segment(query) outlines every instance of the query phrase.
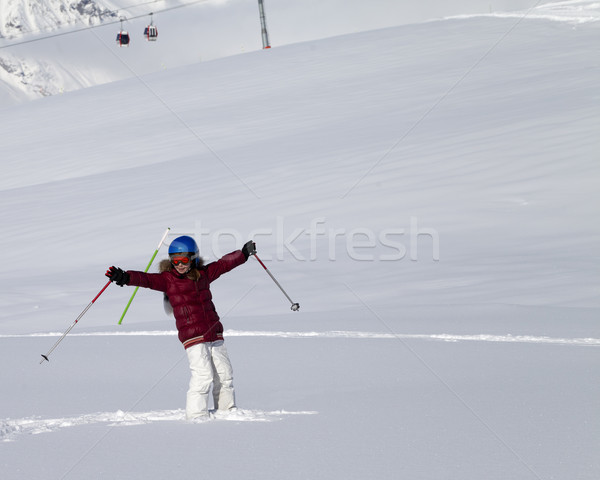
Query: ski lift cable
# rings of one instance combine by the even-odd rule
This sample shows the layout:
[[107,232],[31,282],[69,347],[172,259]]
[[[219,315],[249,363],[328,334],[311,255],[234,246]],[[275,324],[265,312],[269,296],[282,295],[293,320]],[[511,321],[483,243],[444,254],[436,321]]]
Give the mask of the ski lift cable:
[[[99,28],[117,24],[124,21],[120,18],[116,20],[96,25],[89,26],[67,31],[68,32],[61,32],[36,38],[25,40],[4,45],[0,45],[0,50],[12,47],[36,42],[80,32]],[[190,2],[162,9],[163,10],[157,10],[152,13],[161,13],[187,7],[201,3],[205,3],[211,0],[195,0]],[[124,19],[127,21],[147,17],[147,13],[137,15]],[[163,0],[155,0],[152,2],[146,2],[146,4],[140,4],[133,6],[127,7],[127,9],[135,8],[144,5]],[[111,11],[116,13],[119,11]]]
[[203,145],[210,154],[226,168],[227,168],[232,175],[236,177],[249,192],[253,194],[255,198],[259,199],[261,198],[232,168],[214,149],[210,147],[194,128],[193,128],[169,105],[165,99],[154,90],[150,84],[131,67],[131,65],[124,61],[122,57],[116,54],[114,50],[108,46],[104,39],[99,36],[93,29],[92,33],[123,66],[157,99],[178,121],[185,129]]
[[[127,11],[131,9],[139,8],[156,3],[160,2],[164,2],[166,0],[152,0],[142,3],[133,4],[131,5],[122,7],[116,10],[106,10],[106,14],[112,14],[116,15],[122,10]],[[20,30],[18,34],[11,38],[20,37],[26,35],[33,34],[44,33],[45,30],[38,29],[34,30]],[[108,22],[101,25],[108,25],[111,23]],[[92,27],[83,27],[83,29],[90,28]],[[71,32],[62,32],[66,34]],[[76,31],[81,31],[80,29]]]

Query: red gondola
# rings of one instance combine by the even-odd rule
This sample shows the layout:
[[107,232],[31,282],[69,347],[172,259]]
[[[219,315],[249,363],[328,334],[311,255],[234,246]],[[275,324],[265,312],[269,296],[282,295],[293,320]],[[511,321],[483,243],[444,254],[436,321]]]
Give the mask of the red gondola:
[[123,29],[123,23],[124,19],[122,18],[120,19],[121,23],[121,28],[118,34],[117,35],[116,40],[117,44],[121,47],[125,46],[129,46],[130,41],[130,37],[128,32],[124,30]]
[[128,32],[126,31],[120,31],[117,35],[117,36],[116,40],[118,45],[121,47],[125,46],[129,46],[130,41],[130,37]]
[[158,36],[158,31],[157,26],[153,25],[153,21],[152,19],[153,13],[150,13],[151,18],[151,22],[150,25],[146,26],[145,30],[144,31],[144,37],[145,37],[147,41],[156,41]]
[[144,31],[144,35],[147,41],[155,41],[157,40],[158,32],[157,27],[153,25],[149,25],[148,27],[147,25]]

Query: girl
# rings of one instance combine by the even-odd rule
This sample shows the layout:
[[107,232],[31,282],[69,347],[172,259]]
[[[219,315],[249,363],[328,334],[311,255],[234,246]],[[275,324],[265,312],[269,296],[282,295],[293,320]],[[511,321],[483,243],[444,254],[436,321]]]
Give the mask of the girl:
[[209,285],[221,275],[246,262],[249,256],[256,253],[256,244],[251,241],[247,242],[242,249],[228,254],[216,261],[205,265],[199,255],[199,249],[194,239],[188,236],[179,236],[169,246],[169,259],[161,261],[158,274],[150,274],[137,271],[124,271],[113,266],[107,270],[106,275],[119,286],[127,285],[143,287],[164,292],[165,298],[171,305],[176,321],[179,339],[186,350],[190,366],[191,374],[186,404],[186,418],[192,419],[208,416],[208,395],[212,384],[214,405],[217,410],[230,410],[235,408],[235,401],[232,369],[223,338],[223,328],[213,303]]

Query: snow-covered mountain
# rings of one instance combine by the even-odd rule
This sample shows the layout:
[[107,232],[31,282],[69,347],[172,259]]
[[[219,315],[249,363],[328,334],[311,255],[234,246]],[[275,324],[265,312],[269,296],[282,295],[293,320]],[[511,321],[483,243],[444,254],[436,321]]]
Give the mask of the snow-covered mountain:
[[33,41],[52,41],[51,35],[58,33],[66,34],[74,29],[89,27],[113,20],[117,17],[117,11],[114,5],[107,0],[41,0],[33,2],[22,0],[0,0],[0,106],[29,99],[34,99],[92,85],[95,81],[88,73],[69,68],[69,62],[62,61],[55,55],[48,55],[36,48],[25,50],[19,47]]
[[0,0],[0,38],[6,37],[10,39],[19,38],[25,35],[33,35],[45,32],[51,32],[67,26],[96,25],[108,19],[114,19],[117,15],[114,5],[110,4],[108,0],[45,0],[32,2],[23,0]]

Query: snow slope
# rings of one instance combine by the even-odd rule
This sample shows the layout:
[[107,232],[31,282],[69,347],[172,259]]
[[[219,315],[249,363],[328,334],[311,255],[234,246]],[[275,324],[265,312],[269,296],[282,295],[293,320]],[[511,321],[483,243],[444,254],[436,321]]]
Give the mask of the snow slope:
[[[569,21],[481,16],[403,26],[254,52],[77,91],[1,110],[3,161],[0,195],[2,201],[0,347],[3,376],[0,458],[4,478],[189,478],[190,472],[221,479],[258,478],[596,479],[600,473],[598,399],[599,292],[598,245],[599,183],[597,22],[572,22],[582,2],[561,2],[574,7]],[[115,325],[132,291],[111,285],[43,366],[37,362],[103,286],[108,265],[143,269],[167,226],[176,233],[194,233],[207,260],[216,258],[255,237],[260,255],[301,308],[297,314],[253,259],[214,284],[213,294],[224,323],[236,378],[239,412],[195,425],[181,419],[188,374],[185,357],[156,293],[140,290],[122,326]]]

